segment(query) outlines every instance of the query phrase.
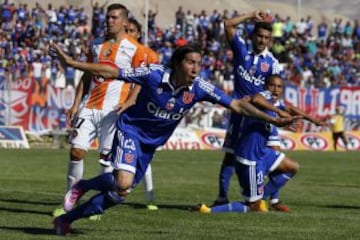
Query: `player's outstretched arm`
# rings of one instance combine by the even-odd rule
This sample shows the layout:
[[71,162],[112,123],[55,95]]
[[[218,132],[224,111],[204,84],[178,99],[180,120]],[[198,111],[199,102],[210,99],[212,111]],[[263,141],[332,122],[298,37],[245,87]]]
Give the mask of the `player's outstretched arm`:
[[305,119],[317,125],[318,126],[324,126],[328,124],[324,121],[322,121],[311,116],[306,113],[300,109],[289,103],[286,103],[286,110],[289,112],[293,115],[299,115],[301,116]]
[[94,75],[102,77],[106,79],[117,79],[118,77],[118,68],[105,64],[90,63],[80,62],[73,59],[66,54],[64,52],[57,44],[52,43],[50,47],[56,51],[57,56],[62,64],[64,65],[68,65],[74,68],[87,72],[89,72]]
[[262,20],[263,12],[262,12],[258,10],[251,12],[242,14],[233,18],[227,19],[224,20],[224,25],[226,33],[226,36],[228,40],[230,42],[235,35],[237,30],[238,25],[243,22],[249,19],[252,19],[256,21],[260,21]]
[[255,105],[256,107],[260,107],[260,108],[275,112],[278,116],[283,117],[291,117],[291,114],[287,113],[287,112],[280,109],[276,107],[268,101],[260,94],[256,94],[252,96],[251,97],[251,103]]

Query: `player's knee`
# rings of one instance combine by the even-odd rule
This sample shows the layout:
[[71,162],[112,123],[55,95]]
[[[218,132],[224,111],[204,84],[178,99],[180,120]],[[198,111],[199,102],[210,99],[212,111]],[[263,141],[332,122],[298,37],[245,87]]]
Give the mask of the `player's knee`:
[[86,151],[82,149],[76,148],[71,148],[70,153],[70,159],[74,161],[79,161],[83,159],[85,157]]
[[124,171],[116,171],[115,174],[117,187],[119,196],[124,196],[128,195],[129,191],[128,191],[131,187],[133,183],[134,177],[134,175],[128,172]]
[[290,171],[294,176],[299,170],[300,166],[298,162],[294,161],[292,161]]

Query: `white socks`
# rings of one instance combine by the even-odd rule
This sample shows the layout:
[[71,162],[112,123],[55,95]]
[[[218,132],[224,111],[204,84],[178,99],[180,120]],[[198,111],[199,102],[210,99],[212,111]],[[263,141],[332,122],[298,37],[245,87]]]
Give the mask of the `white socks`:
[[70,190],[73,185],[83,177],[84,167],[84,165],[83,160],[77,161],[75,161],[69,160],[68,165],[67,181],[68,185],[68,190]]
[[145,173],[143,181],[144,182],[145,200],[149,202],[153,202],[154,200],[153,186],[152,173],[151,165],[149,164]]

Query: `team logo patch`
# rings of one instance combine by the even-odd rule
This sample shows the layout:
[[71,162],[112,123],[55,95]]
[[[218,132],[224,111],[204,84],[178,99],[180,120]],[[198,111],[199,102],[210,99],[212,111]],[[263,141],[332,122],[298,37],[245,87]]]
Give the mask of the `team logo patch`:
[[109,57],[112,53],[112,50],[109,48],[105,50],[103,54],[104,54],[105,57]]
[[183,93],[183,97],[182,99],[185,104],[187,104],[191,103],[192,99],[193,101],[194,93],[191,93],[187,91]]
[[161,88],[157,88],[156,92],[159,94],[161,94],[163,91],[163,89]]
[[124,157],[125,158],[125,162],[131,164],[133,162],[134,156],[133,154],[127,153],[126,153]]
[[174,99],[176,98],[170,98],[167,103],[166,105],[166,109],[168,110],[172,110],[174,108],[176,100]]
[[270,65],[266,62],[262,62],[260,66],[260,70],[263,72],[268,72],[270,67]]

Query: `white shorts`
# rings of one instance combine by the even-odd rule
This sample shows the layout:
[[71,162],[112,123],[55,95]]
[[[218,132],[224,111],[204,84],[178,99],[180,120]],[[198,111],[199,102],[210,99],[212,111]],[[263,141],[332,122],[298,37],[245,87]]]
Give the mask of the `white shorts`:
[[76,121],[73,127],[73,131],[71,135],[70,142],[73,148],[77,148],[82,149],[87,151],[94,140],[98,136],[98,145],[99,143],[98,151],[104,154],[108,154],[111,150],[113,140],[116,129],[116,122],[119,116],[115,111],[108,111],[95,109],[83,108],[80,112]]

